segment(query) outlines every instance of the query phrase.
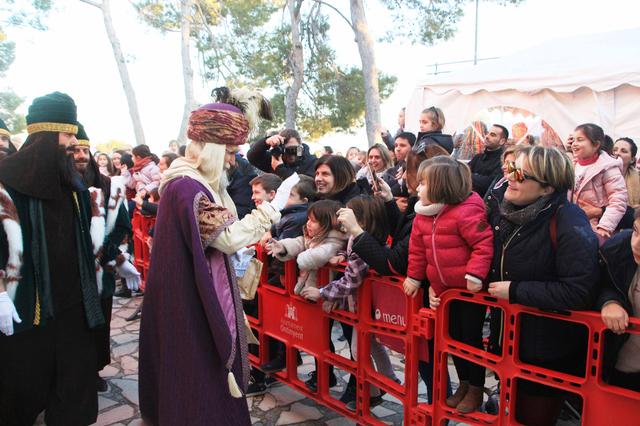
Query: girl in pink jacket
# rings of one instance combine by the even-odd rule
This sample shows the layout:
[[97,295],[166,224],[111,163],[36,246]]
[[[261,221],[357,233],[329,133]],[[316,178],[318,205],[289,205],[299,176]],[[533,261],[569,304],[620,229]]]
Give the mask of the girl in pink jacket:
[[[431,309],[436,309],[440,302],[439,295],[448,288],[462,288],[474,292],[480,291],[489,271],[493,255],[493,234],[488,224],[484,203],[478,194],[471,191],[472,184],[470,168],[465,164],[447,156],[438,156],[423,162],[418,171],[418,194],[420,199],[415,206],[416,216],[413,222],[409,248],[409,264],[404,289],[406,294],[415,296],[422,280],[429,279],[429,301]],[[447,405],[462,413],[469,413],[477,410],[482,403],[485,374],[484,367],[458,357],[453,357],[460,384],[455,393],[446,400]],[[484,305],[456,300],[450,304],[449,320],[451,337],[471,346],[482,349],[482,331],[486,310]]]
[[625,181],[622,172],[622,161],[611,157],[601,149],[605,138],[603,129],[595,124],[588,123],[577,126],[574,132],[574,141],[571,147],[574,159],[575,177],[575,183],[573,191],[569,192],[569,200],[577,204],[586,211],[593,207],[605,210],[600,218],[589,215],[593,230],[597,233],[601,244],[609,238],[616,229],[626,210],[628,197]]
[[139,145],[133,148],[132,153],[134,161],[134,166],[130,169],[121,171],[125,179],[126,186],[135,191],[144,198],[155,189],[159,188],[162,175],[159,168],[153,160],[151,152],[147,145]]

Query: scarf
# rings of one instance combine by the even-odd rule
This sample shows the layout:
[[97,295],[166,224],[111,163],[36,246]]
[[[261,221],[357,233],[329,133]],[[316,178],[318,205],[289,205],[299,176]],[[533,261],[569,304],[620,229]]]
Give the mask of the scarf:
[[134,166],[130,169],[130,173],[132,174],[141,170],[152,161],[152,157],[145,157],[134,164]]
[[550,202],[554,195],[554,193],[542,197],[525,207],[521,208],[506,200],[504,200],[500,205],[500,224],[499,233],[503,242],[508,240],[518,227],[522,226],[534,220],[537,216]]
[[596,152],[592,157],[584,159],[577,158],[577,162],[582,166],[587,166],[593,164],[598,160],[599,156],[599,152]]
[[414,209],[416,213],[425,216],[436,216],[443,210],[446,205],[442,203],[436,203],[428,205],[424,205],[421,201],[416,202]]
[[213,195],[215,192],[208,182],[204,178],[200,172],[194,167],[192,163],[187,160],[183,157],[180,157],[173,161],[169,169],[165,170],[163,173],[163,177],[159,188],[159,192],[161,196],[167,184],[174,179],[182,177],[189,177],[199,182]]
[[211,185],[199,171],[194,167],[193,163],[182,156],[173,161],[169,169],[164,171],[162,180],[159,188],[159,192],[161,196],[168,183],[175,179],[183,177],[188,177],[198,182],[204,186],[213,199],[215,204],[228,210],[237,218],[237,213],[235,205],[225,188],[221,188],[220,191],[215,191]]

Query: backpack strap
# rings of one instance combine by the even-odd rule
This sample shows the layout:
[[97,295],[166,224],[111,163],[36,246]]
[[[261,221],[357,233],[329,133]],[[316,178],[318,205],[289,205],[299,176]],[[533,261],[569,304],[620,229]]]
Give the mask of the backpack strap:
[[551,242],[552,247],[555,252],[557,248],[557,216],[559,209],[563,207],[562,203],[554,212],[550,220],[549,230]]

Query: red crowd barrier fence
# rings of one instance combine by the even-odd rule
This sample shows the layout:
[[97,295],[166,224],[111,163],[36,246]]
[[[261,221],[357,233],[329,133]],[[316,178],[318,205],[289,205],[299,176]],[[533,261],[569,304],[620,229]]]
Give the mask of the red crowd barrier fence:
[[[274,374],[277,379],[321,404],[363,425],[384,425],[371,412],[369,405],[370,385],[378,387],[393,397],[403,406],[405,425],[441,425],[446,419],[477,425],[517,425],[516,410],[517,383],[522,380],[538,383],[575,394],[582,399],[581,425],[632,424],[640,406],[640,393],[607,384],[602,380],[605,335],[606,329],[598,312],[575,312],[551,313],[499,300],[485,293],[474,293],[458,290],[449,290],[442,295],[440,308],[436,311],[422,307],[422,294],[410,299],[403,293],[401,277],[383,277],[371,272],[359,289],[358,300],[359,312],[353,313],[339,310],[326,314],[319,303],[310,302],[293,294],[297,272],[295,261],[285,263],[284,289],[267,283],[267,256],[259,251],[260,259],[265,263],[258,292],[258,317],[249,317],[250,325],[260,335],[260,356],[249,356],[253,366],[269,361],[269,339],[276,339],[286,345],[287,369]],[[520,326],[523,315],[541,316],[574,323],[586,328],[585,372],[583,376],[575,376],[525,363],[519,359]],[[464,358],[495,372],[501,381],[498,415],[477,412],[462,415],[445,404],[449,354]],[[457,300],[501,309],[504,318],[502,354],[495,354],[472,347],[454,339],[449,334],[447,320],[451,303]],[[400,385],[375,370],[370,356],[358,356],[357,362],[343,357],[329,350],[330,320],[352,325],[357,336],[357,354],[369,354],[372,334],[386,346],[405,355],[405,381]],[[355,375],[357,382],[356,412],[352,411],[329,393],[328,370],[330,365]],[[434,339],[434,388],[432,404],[418,403],[418,360],[425,357],[427,339]],[[297,375],[297,352],[305,352],[317,360],[318,392],[312,392]],[[329,282],[331,272],[343,269],[326,267],[319,270],[319,288]],[[631,333],[640,334],[640,320],[631,318]]]
[[155,226],[155,217],[150,217],[142,215],[136,207],[132,220],[134,254],[134,265],[141,275],[141,280],[140,289],[144,291],[150,263],[150,248],[148,244],[149,234],[149,230]]
[[[336,310],[325,314],[320,303],[310,302],[294,294],[297,272],[295,260],[285,263],[284,289],[268,283],[268,256],[258,248],[258,257],[264,264],[257,293],[258,315],[248,317],[251,327],[259,334],[259,356],[250,355],[250,361],[255,367],[267,362],[276,354],[269,354],[269,339],[276,339],[286,346],[286,369],[272,375],[280,381],[319,403],[363,425],[384,425],[371,412],[369,405],[370,385],[374,385],[396,399],[403,407],[404,423],[408,425],[441,425],[448,419],[475,425],[519,425],[516,419],[516,402],[519,380],[526,380],[569,392],[582,398],[581,425],[638,424],[637,416],[640,405],[640,393],[607,384],[602,378],[606,329],[598,312],[574,312],[552,313],[499,300],[485,293],[474,293],[458,290],[449,290],[442,294],[440,308],[436,311],[422,307],[422,290],[416,298],[407,297],[402,290],[403,277],[382,277],[371,271],[358,291],[358,313]],[[525,315],[546,317],[574,323],[586,329],[586,359],[575,361],[585,363],[585,373],[580,377],[524,363],[519,357],[520,324]],[[448,372],[448,358],[451,354],[463,358],[495,372],[501,381],[498,415],[477,412],[462,415],[445,404]],[[447,320],[451,303],[458,300],[500,309],[504,318],[502,354],[494,354],[465,344],[449,336]],[[386,346],[405,355],[405,381],[397,383],[377,372],[371,362],[370,352],[371,336],[375,337]],[[328,374],[330,365],[354,375],[357,383],[356,411],[351,411],[329,392]],[[148,231],[153,225],[155,219],[144,217],[137,210],[133,216],[135,264],[145,280],[149,265]],[[329,350],[331,326],[334,321],[350,325],[357,337],[357,362]],[[418,399],[418,360],[427,358],[426,340],[434,340],[434,356],[432,360],[434,372],[433,404],[420,403]],[[317,392],[312,392],[298,376],[297,353],[307,353],[317,360]],[[328,284],[332,272],[342,272],[343,268],[324,267],[318,272],[318,287]],[[632,318],[629,333],[640,334],[640,320]]]

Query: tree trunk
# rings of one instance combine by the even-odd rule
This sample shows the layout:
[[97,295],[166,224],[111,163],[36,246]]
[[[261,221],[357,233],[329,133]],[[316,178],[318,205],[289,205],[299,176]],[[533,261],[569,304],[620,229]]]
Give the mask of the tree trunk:
[[378,74],[375,62],[374,43],[370,33],[366,19],[365,12],[362,0],[350,0],[350,4],[352,27],[355,33],[357,43],[361,59],[365,89],[365,118],[367,137],[370,146],[381,141],[380,131],[381,127],[380,98],[379,91]]
[[181,50],[182,62],[183,80],[185,100],[182,120],[179,132],[178,139],[180,143],[186,143],[187,139],[187,131],[189,116],[195,105],[193,82],[193,76],[194,74],[191,62],[190,51],[191,19],[193,4],[193,0],[181,0]]
[[101,8],[103,15],[104,23],[107,34],[112,47],[113,52],[117,65],[123,87],[128,103],[129,111],[133,126],[136,141],[136,145],[140,145],[145,144],[145,139],[136,99],[135,92],[131,83],[127,68],[126,63],[120,44],[113,26],[110,7],[110,0],[102,0]]
[[304,73],[304,63],[303,48],[300,33],[301,12],[302,0],[287,0],[287,6],[290,12],[291,24],[291,29],[292,49],[289,56],[289,63],[293,76],[293,81],[286,91],[285,102],[285,128],[296,129],[297,99],[303,83]]

